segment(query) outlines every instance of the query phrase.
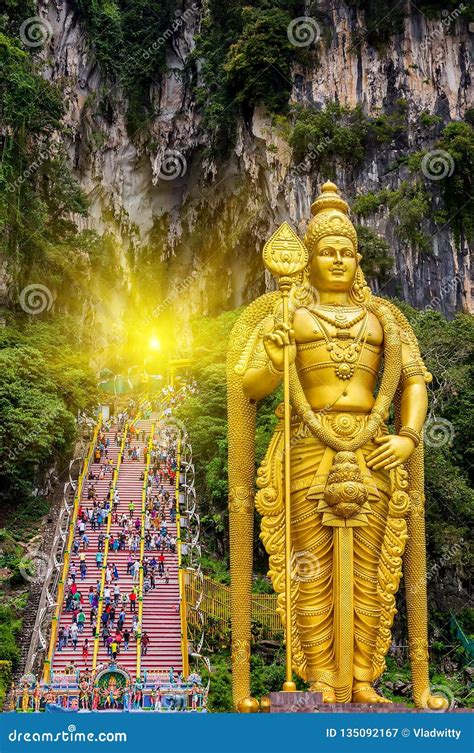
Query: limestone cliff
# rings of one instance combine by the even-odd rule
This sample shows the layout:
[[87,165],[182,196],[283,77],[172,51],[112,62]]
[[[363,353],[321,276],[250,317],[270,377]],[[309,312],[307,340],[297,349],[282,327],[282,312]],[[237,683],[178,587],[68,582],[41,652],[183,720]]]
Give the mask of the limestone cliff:
[[[105,82],[98,66],[83,21],[66,0],[40,1],[39,13],[50,22],[53,34],[42,52],[45,76],[63,84],[68,106],[66,138],[71,164],[91,202],[88,226],[114,234],[122,250],[121,261],[125,273],[131,280],[145,257],[166,273],[157,286],[157,304],[169,302],[186,317],[193,311],[208,313],[241,305],[273,284],[264,274],[260,253],[263,240],[286,218],[303,234],[312,200],[325,177],[305,163],[297,170],[283,133],[262,108],[256,108],[248,121],[239,120],[237,140],[229,158],[219,162],[206,156],[207,139],[192,87],[182,73],[201,23],[202,10],[196,5],[185,5],[190,11],[167,42],[167,72],[156,79],[150,91],[155,113],[146,138],[127,136],[124,95],[119,84]],[[319,2],[319,40],[315,41],[314,68],[294,67],[291,100],[322,105],[335,99],[352,107],[359,103],[367,114],[390,112],[401,97],[408,103],[408,126],[403,144],[389,144],[378,150],[357,172],[340,168],[337,180],[348,200],[363,192],[398,186],[404,175],[403,169],[393,171],[390,166],[410,148],[431,148],[417,124],[421,111],[439,115],[444,123],[463,116],[470,102],[469,47],[472,34],[457,18],[446,28],[413,10],[406,16],[404,32],[392,38],[384,51],[379,53],[364,42],[354,47],[354,35],[362,24],[359,15],[340,0]],[[393,270],[383,292],[398,295],[418,307],[432,306],[451,316],[455,310],[471,310],[470,257],[465,241],[457,249],[451,232],[428,219],[425,230],[431,238],[431,253],[422,253],[399,241],[394,222],[383,208],[371,225],[389,241],[393,254]],[[102,87],[114,88],[114,112],[104,115],[96,105]]]

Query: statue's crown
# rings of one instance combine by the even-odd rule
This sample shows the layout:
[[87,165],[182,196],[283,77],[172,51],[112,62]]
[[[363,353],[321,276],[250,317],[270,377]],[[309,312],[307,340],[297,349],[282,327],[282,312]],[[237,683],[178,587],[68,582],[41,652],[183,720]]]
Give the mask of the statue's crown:
[[313,250],[317,241],[326,236],[331,235],[348,237],[357,249],[357,235],[354,227],[348,216],[349,207],[346,201],[340,196],[337,186],[331,182],[325,182],[320,194],[311,206],[312,218],[309,223],[305,238],[305,244],[309,251]]

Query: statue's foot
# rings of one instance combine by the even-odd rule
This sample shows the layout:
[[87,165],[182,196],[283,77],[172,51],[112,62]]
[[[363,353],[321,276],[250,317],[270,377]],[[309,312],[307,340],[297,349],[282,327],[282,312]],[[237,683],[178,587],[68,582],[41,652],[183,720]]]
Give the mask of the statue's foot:
[[378,703],[391,703],[393,702],[378,694],[374,688],[370,685],[361,683],[355,683],[353,687],[352,696],[352,702],[355,703],[371,704]]
[[334,689],[330,686],[320,681],[317,681],[310,684],[310,691],[319,692],[322,694],[322,699],[324,703],[336,703],[336,697]]
[[426,703],[426,707],[432,710],[441,711],[445,711],[449,709],[450,704],[447,698],[443,696],[439,695],[429,695]]

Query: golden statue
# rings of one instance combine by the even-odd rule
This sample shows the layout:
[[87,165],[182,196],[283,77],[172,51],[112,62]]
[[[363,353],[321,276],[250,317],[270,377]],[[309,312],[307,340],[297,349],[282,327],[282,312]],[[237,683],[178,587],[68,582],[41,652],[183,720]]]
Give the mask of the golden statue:
[[[303,243],[285,222],[264,247],[264,262],[280,279],[280,290],[263,295],[247,307],[232,330],[228,356],[229,477],[233,686],[234,704],[242,711],[256,711],[259,704],[250,697],[250,621],[254,504],[261,515],[261,537],[269,557],[269,574],[278,597],[278,609],[286,629],[287,674],[283,690],[294,690],[293,671],[321,693],[324,702],[387,703],[372,687],[384,670],[395,611],[395,598],[403,568],[406,596],[414,701],[418,707],[442,709],[446,699],[430,695],[428,669],[427,615],[422,428],[427,414],[427,382],[432,380],[423,363],[415,335],[405,317],[391,302],[373,296],[365,281],[357,248],[357,234],[348,217],[348,206],[333,183],[326,183],[312,207],[312,217]],[[285,403],[276,410],[279,421],[257,475],[258,493],[254,494],[255,403],[275,390],[284,378]],[[389,434],[385,423],[393,404],[397,434]]]

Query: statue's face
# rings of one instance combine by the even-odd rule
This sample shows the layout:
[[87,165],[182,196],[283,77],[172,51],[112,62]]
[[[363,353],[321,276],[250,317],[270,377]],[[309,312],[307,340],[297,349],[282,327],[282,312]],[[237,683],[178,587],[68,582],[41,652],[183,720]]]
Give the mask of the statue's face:
[[356,251],[351,240],[341,236],[326,236],[318,241],[311,260],[310,267],[311,283],[317,289],[323,291],[349,291],[353,283],[357,268],[357,262]]

